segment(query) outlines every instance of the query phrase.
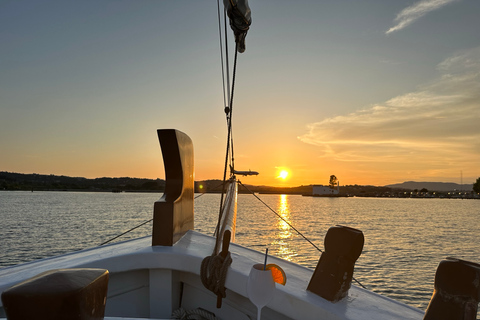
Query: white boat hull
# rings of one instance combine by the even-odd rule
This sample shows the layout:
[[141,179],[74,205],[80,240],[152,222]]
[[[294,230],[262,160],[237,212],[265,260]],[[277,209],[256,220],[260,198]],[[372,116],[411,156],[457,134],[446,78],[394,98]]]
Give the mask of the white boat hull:
[[[113,317],[131,318],[169,319],[173,311],[180,306],[186,309],[195,309],[199,307],[213,312],[219,319],[244,320],[256,318],[256,307],[248,300],[246,285],[249,271],[252,265],[261,262],[264,257],[262,253],[234,244],[229,247],[233,260],[226,279],[227,297],[223,300],[222,309],[216,309],[216,296],[204,288],[200,279],[200,266],[203,258],[210,254],[215,242],[215,238],[190,230],[174,246],[151,246],[151,236],[138,239],[76,252],[57,257],[44,259],[0,270],[0,292],[15,284],[48,270],[63,268],[101,268],[109,270],[110,276],[105,314],[107,320]],[[277,285],[273,300],[262,310],[262,319],[280,320],[285,319],[337,319],[348,320],[423,319],[422,311],[366,290],[353,286],[345,299],[335,303],[330,302],[306,290],[313,270],[279,259],[271,257],[269,262],[278,264],[285,270],[288,280],[285,286]],[[0,310],[0,317],[6,317],[2,306]]]

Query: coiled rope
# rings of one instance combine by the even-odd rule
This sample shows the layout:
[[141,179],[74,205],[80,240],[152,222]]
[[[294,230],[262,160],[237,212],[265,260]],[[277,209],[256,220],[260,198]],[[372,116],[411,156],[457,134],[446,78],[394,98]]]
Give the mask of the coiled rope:
[[201,308],[199,308],[191,310],[186,310],[183,308],[179,308],[172,313],[173,318],[175,319],[186,320],[218,320],[218,318],[212,313],[208,311]]
[[228,269],[232,262],[230,253],[229,251],[224,258],[221,254],[208,256],[203,259],[200,272],[202,282],[205,287],[206,288],[214,293],[218,296],[219,294],[222,298],[226,298],[226,292],[225,283]]

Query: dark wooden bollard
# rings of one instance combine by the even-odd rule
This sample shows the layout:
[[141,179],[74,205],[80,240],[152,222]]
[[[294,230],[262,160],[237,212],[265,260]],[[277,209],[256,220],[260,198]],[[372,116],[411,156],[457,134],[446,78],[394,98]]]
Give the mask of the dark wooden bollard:
[[108,284],[108,271],[103,269],[58,269],[45,272],[11,287],[3,292],[1,297],[5,311],[8,320],[24,320],[28,319],[43,320],[94,320],[103,319],[104,315]]
[[328,300],[334,302],[338,301],[347,296],[353,277],[354,265],[363,250],[364,238],[362,231],[344,226],[336,226],[330,228],[325,237],[324,243],[325,251],[322,253],[314,273],[307,288],[311,292],[315,293]]
[[440,262],[435,275],[434,291],[423,320],[445,320],[449,319],[462,320],[476,320],[478,304],[480,300],[480,265],[475,263],[453,258],[448,258]]

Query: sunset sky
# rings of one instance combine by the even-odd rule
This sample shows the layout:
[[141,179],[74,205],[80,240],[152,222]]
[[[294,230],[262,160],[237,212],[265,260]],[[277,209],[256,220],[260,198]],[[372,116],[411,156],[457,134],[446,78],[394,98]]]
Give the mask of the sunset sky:
[[[328,183],[330,175],[336,175],[341,184],[381,185],[411,181],[461,182],[472,183],[480,176],[480,0],[328,0],[320,1],[250,0],[253,22],[247,37],[247,51],[239,55],[235,94],[233,122],[236,170],[259,170],[260,176],[241,179],[245,184],[291,186]],[[113,177],[164,178],[163,164],[156,132],[157,128],[175,128],[189,134],[195,145],[196,180],[222,179],[226,140],[226,128],[223,99],[216,1],[88,0],[1,0],[0,8],[0,171],[89,177]],[[285,179],[278,177],[283,169],[289,173]]]

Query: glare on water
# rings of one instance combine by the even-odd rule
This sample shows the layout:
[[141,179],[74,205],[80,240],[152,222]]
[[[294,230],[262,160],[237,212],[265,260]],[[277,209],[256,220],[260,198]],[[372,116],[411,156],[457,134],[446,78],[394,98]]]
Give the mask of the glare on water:
[[291,227],[290,212],[289,204],[287,195],[280,195],[278,207],[277,212],[281,218],[277,219],[277,225],[278,231],[276,235],[273,235],[273,239],[272,244],[276,250],[271,253],[281,257],[286,260],[293,261],[295,256],[298,256],[294,247],[289,245],[289,241],[293,236]]

